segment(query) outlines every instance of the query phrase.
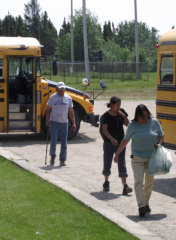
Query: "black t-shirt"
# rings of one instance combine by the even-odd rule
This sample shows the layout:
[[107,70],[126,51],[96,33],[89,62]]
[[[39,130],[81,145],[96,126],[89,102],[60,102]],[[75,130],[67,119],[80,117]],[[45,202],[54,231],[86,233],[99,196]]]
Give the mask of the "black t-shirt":
[[[108,111],[102,115],[102,125],[105,124],[109,125],[108,126],[107,129],[110,135],[117,140],[119,144],[122,140],[124,136],[124,127],[123,129],[124,120],[121,114],[118,114],[115,116],[110,115]],[[102,136],[105,142],[111,142],[109,138],[107,138],[103,133],[103,136]],[[128,115],[124,109],[122,108],[120,108],[120,111],[124,113],[127,117]]]

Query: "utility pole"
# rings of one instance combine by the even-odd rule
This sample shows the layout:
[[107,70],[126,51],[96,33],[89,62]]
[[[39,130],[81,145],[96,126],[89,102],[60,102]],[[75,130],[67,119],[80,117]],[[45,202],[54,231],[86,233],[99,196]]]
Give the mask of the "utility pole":
[[71,0],[71,59],[72,65],[74,62],[74,46],[73,31],[73,0]]
[[138,39],[138,29],[137,14],[137,0],[134,0],[134,4],[135,16],[135,40],[136,56],[136,79],[139,79],[139,54]]
[[88,52],[87,34],[87,30],[86,15],[86,4],[85,0],[83,0],[83,27],[84,43],[84,50],[85,66],[86,74],[86,78],[90,81],[89,65]]

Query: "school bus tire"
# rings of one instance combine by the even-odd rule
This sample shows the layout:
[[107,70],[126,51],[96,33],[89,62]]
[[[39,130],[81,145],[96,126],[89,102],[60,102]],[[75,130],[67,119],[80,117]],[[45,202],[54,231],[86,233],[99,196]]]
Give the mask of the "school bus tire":
[[76,131],[73,132],[72,127],[72,123],[70,118],[68,118],[68,140],[69,140],[75,137],[79,131],[80,127],[80,119],[78,114],[76,110],[74,110],[75,117],[76,127]]

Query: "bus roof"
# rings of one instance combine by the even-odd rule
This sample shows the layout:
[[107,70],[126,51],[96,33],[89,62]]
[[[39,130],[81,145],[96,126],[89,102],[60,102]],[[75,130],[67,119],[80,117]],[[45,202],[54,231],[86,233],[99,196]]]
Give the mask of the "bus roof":
[[0,37],[0,52],[2,52],[8,55],[34,55],[36,56],[41,55],[41,51],[40,48],[41,46],[38,40],[34,38],[30,37]]
[[165,45],[176,45],[176,29],[171,29],[171,30],[167,32],[160,38],[159,42],[159,46],[162,45],[160,46]]

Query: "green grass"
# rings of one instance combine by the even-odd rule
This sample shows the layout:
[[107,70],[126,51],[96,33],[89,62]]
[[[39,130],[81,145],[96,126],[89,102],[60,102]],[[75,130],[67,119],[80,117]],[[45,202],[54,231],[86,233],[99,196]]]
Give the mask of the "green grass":
[[117,239],[122,240],[132,240],[137,239],[119,227],[96,212],[88,208],[75,199],[70,195],[59,188],[55,186],[35,175],[22,169],[11,162],[0,157],[0,194],[1,198],[0,203],[0,227],[1,239],[6,240],[65,240],[69,239],[74,240],[106,240],[104,239],[111,240]]
[[[108,79],[102,79],[106,82],[107,88],[107,90],[97,98],[100,100],[103,100],[109,98],[114,95],[118,96],[124,100],[131,100],[152,99],[152,100],[156,98],[156,73],[149,73],[149,80],[135,80],[137,79],[129,80],[116,79],[112,80]],[[69,76],[65,77],[65,79],[64,80],[62,76],[52,76],[51,75],[51,80],[56,82],[63,81],[65,80],[65,84],[74,88],[78,88],[78,89],[82,90],[82,78],[76,79]],[[97,79],[93,78],[94,79],[90,79],[90,86],[85,90],[87,91],[91,91],[94,89],[100,89],[100,87],[99,83],[101,79]],[[43,77],[47,79],[50,79],[50,75],[44,75]],[[95,95],[101,91],[99,90],[95,90]]]

